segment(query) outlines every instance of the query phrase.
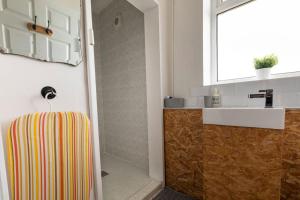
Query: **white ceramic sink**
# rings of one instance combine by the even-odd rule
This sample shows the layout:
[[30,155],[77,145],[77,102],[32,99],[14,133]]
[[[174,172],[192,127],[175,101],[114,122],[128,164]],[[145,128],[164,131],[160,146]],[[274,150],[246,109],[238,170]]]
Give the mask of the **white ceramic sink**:
[[226,125],[227,126],[251,127],[259,128],[280,129],[284,129],[285,121],[285,108],[203,108],[203,120],[204,124]]

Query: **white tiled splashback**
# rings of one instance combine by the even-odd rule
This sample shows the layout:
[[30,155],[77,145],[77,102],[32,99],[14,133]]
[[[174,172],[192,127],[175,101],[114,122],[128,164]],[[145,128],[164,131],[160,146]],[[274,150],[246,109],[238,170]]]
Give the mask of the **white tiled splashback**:
[[274,89],[274,106],[278,107],[293,108],[300,108],[300,77],[296,77],[294,78],[287,78],[268,80],[257,81],[238,83],[220,85],[212,86],[196,87],[190,89],[190,97],[185,97],[186,103],[185,107],[203,107],[204,105],[203,96],[210,95],[213,88],[217,87],[220,91],[222,102],[222,107],[263,107],[265,103],[265,99],[249,99],[247,94],[254,93],[258,93],[258,90],[265,89]]

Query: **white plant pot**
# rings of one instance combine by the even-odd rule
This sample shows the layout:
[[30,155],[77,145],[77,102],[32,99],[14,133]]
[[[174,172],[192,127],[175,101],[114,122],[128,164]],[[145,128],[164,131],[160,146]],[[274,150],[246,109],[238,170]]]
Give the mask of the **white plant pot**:
[[271,68],[262,68],[264,69],[260,69],[256,70],[256,76],[258,80],[260,80],[269,79],[270,77],[271,72]]

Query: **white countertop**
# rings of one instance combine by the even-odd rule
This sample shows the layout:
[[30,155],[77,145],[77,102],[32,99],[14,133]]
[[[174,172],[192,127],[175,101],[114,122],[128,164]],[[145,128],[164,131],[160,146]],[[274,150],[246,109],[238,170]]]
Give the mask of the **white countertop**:
[[244,108],[240,108],[203,108],[203,124],[225,125],[230,126],[249,127],[258,128],[279,129],[284,129],[285,125],[285,108],[250,108],[248,107]]
[[188,109],[205,109],[202,107],[188,107],[174,108],[168,108],[164,107],[164,109],[174,109],[178,110],[183,109],[181,110]]

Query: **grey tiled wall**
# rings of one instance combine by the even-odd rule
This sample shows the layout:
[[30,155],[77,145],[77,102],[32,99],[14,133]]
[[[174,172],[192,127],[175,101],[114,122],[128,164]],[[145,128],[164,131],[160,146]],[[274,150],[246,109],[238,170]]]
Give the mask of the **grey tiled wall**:
[[[144,14],[130,4],[125,0],[115,0],[98,15],[93,15],[96,45],[95,47],[96,67],[98,94],[98,103],[100,118],[99,120],[101,136],[101,149],[107,153],[120,158],[148,171],[148,145],[147,122],[146,74],[145,47],[144,18]],[[122,15],[121,21],[122,25],[118,28],[114,27],[114,20],[116,15]]]

